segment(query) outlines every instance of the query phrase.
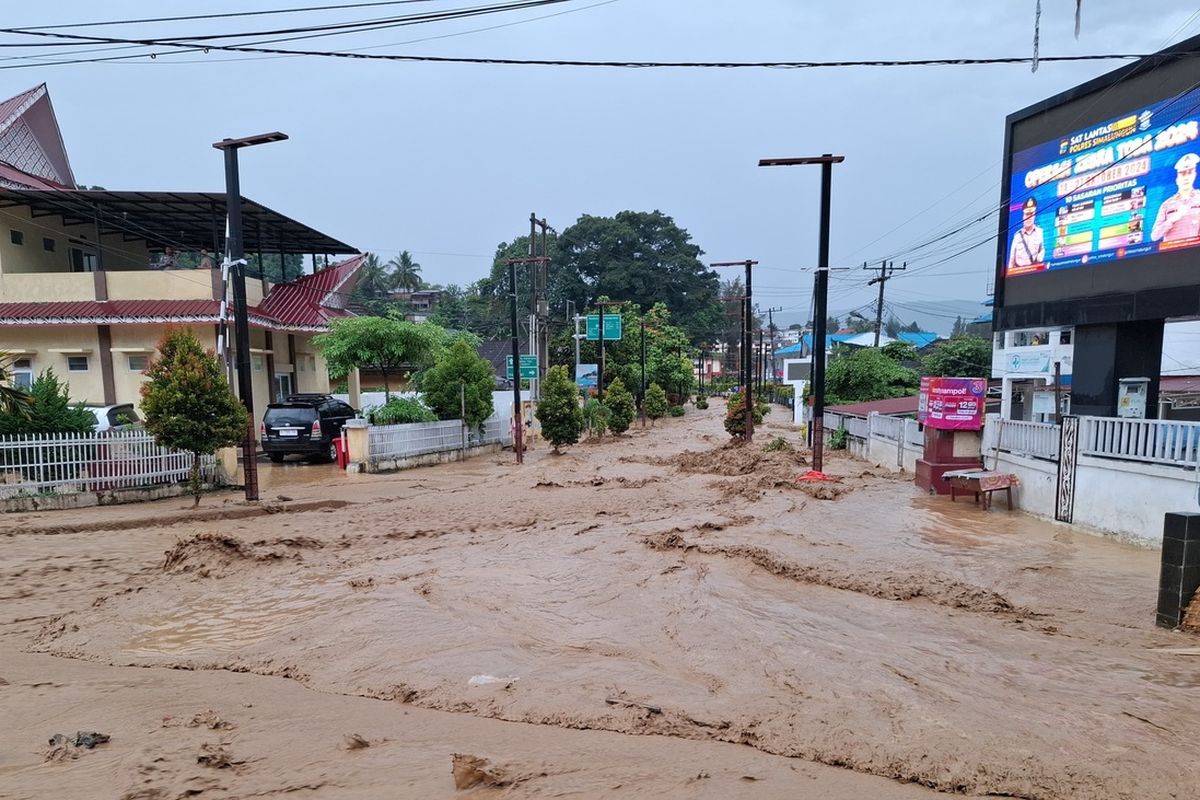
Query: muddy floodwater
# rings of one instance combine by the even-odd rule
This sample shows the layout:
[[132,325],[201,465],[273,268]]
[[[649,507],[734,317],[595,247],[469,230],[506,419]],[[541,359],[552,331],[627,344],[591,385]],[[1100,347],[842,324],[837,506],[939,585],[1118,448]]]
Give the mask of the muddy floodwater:
[[[488,798],[492,797],[929,798],[944,794],[1038,799],[1195,798],[1200,781],[1200,637],[1153,627],[1159,555],[1011,512],[923,495],[903,476],[834,453],[825,466],[837,482],[805,485],[794,479],[810,467],[795,431],[769,422],[749,447],[729,447],[715,408],[552,455],[542,446],[517,467],[510,452],[389,475],[346,475],[326,465],[264,465],[264,502],[248,506],[232,492],[208,496],[196,512],[188,501],[0,517],[0,798]],[[51,735],[100,730],[113,738],[93,750],[49,748]]]

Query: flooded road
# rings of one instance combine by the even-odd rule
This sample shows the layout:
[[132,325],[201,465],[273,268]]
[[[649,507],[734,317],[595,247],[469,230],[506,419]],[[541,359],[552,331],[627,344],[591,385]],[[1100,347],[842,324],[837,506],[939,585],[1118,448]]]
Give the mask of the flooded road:
[[[518,468],[509,454],[384,476],[348,476],[320,465],[275,465],[263,507],[248,507],[232,493],[207,498],[196,515],[171,503],[0,519],[4,608],[0,618],[0,715],[34,721],[40,703],[55,708],[59,727],[99,726],[70,709],[101,707],[125,726],[107,749],[66,764],[42,765],[36,756],[0,756],[0,773],[29,798],[54,788],[83,786],[95,768],[130,797],[181,797],[190,785],[220,797],[283,794],[290,778],[312,797],[373,797],[393,767],[338,748],[352,731],[420,765],[404,796],[931,797],[935,791],[1034,798],[1190,798],[1200,776],[1200,717],[1194,703],[1200,660],[1170,651],[1199,644],[1194,637],[1153,628],[1159,555],[1014,514],[923,495],[909,481],[835,453],[827,462],[835,486],[799,486],[793,478],[807,469],[802,450],[763,451],[771,437],[796,435],[767,425],[752,448],[724,448],[719,408],[554,455],[538,449]],[[148,721],[209,708],[239,721],[236,731],[148,732]],[[195,768],[194,751],[204,737],[255,754],[230,774]],[[309,741],[290,752],[269,735],[272,721],[296,720],[303,693],[313,698]],[[0,752],[25,752],[49,732],[16,726],[0,732]],[[486,775],[457,793],[449,772],[454,752],[491,763],[457,772]],[[153,755],[166,739],[178,769],[145,772],[132,754]]]

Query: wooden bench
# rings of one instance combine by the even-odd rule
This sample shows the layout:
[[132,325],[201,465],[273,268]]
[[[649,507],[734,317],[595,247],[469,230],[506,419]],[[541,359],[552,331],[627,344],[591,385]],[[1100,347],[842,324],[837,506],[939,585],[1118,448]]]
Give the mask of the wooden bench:
[[982,496],[982,506],[984,510],[990,510],[992,493],[1001,490],[1005,491],[1009,510],[1013,509],[1011,489],[1016,483],[1015,475],[985,470],[960,470],[944,473],[943,477],[951,487],[951,498],[954,503],[957,492],[972,493],[977,504]]

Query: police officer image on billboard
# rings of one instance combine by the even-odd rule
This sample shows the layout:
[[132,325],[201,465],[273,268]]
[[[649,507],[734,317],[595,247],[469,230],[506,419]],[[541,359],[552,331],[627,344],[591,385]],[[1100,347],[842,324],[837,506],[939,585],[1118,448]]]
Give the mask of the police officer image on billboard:
[[1009,250],[1009,260],[1008,271],[1012,272],[1019,268],[1033,268],[1045,262],[1045,238],[1042,228],[1036,224],[1037,206],[1036,200],[1031,197],[1024,204],[1022,215],[1022,226],[1013,237]]
[[1200,237],[1200,194],[1195,189],[1196,167],[1200,157],[1193,153],[1188,153],[1179,158],[1175,164],[1177,193],[1164,201],[1158,212],[1151,234],[1151,240],[1171,244]]

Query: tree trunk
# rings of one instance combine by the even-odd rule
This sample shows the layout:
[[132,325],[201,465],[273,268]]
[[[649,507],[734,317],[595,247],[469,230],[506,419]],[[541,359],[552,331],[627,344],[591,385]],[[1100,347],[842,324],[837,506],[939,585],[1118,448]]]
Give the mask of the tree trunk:
[[200,453],[193,451],[193,460],[191,469],[190,486],[194,499],[193,509],[199,506],[201,493],[200,470]]
[[390,387],[389,374],[387,370],[383,368],[382,373],[385,386],[385,404],[390,402]]

